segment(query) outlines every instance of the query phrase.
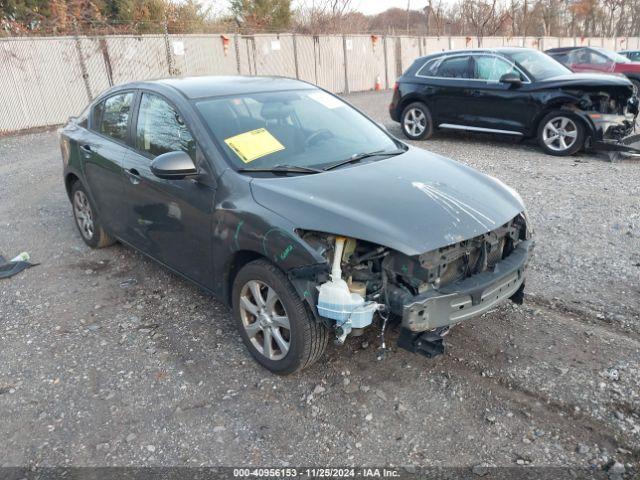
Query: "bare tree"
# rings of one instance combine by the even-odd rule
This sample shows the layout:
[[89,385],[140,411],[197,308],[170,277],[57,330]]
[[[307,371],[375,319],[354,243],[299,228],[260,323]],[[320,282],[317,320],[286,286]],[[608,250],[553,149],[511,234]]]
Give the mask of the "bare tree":
[[499,8],[498,0],[462,0],[460,5],[462,14],[464,19],[473,30],[478,40],[478,44],[482,45],[482,37],[495,35],[503,26],[508,17],[508,13]]

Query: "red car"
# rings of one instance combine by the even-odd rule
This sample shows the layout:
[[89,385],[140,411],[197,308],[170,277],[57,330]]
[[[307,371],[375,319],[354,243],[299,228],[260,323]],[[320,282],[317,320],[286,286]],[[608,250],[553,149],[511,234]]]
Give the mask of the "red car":
[[564,47],[546,50],[546,53],[575,72],[587,72],[616,73],[623,74],[629,78],[635,87],[636,93],[640,88],[640,62],[635,62],[626,57],[615,52],[595,47]]

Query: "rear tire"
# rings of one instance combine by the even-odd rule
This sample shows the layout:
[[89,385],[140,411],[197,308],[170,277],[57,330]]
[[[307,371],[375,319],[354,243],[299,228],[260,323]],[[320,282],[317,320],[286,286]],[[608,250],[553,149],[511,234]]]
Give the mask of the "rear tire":
[[107,234],[102,225],[100,219],[92,202],[84,187],[80,181],[76,181],[71,188],[71,199],[73,212],[76,225],[83,240],[90,248],[103,248],[114,244],[115,240]]
[[234,319],[243,340],[250,353],[257,362],[272,372],[281,375],[286,375],[303,369],[315,363],[323,354],[328,341],[329,332],[321,323],[317,322],[284,273],[268,261],[260,259],[249,263],[239,271],[233,283],[232,300]]
[[412,140],[422,140],[430,138],[433,134],[433,124],[432,117],[428,108],[423,102],[413,102],[405,107],[401,116],[401,126],[403,134],[408,138]]
[[537,137],[538,142],[542,149],[548,154],[556,156],[566,156],[574,154],[584,147],[586,138],[585,126],[582,120],[573,113],[561,110],[554,110],[547,114],[541,121],[538,128]]

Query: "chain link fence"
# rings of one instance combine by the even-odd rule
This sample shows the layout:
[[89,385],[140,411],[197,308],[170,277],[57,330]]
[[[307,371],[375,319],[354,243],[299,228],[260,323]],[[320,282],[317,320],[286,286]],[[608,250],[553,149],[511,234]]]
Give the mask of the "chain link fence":
[[599,46],[613,50],[640,48],[640,37],[608,38],[581,38],[485,37],[479,42],[475,37],[422,37],[369,35],[230,34],[171,34],[167,29],[162,33],[139,35],[120,35],[0,38],[0,134],[64,123],[72,115],[77,115],[92,99],[111,86],[130,81],[180,76],[207,75],[274,75],[295,78],[313,83],[334,93],[345,93],[390,88],[401,73],[419,56],[445,50],[483,47],[520,46],[544,50],[556,46],[588,45]]

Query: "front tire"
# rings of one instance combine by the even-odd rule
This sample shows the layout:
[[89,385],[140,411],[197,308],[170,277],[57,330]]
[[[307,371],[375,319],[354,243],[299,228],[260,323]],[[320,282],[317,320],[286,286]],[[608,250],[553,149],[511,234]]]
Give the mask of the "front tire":
[[96,210],[87,193],[84,187],[80,181],[76,181],[71,188],[71,199],[75,223],[84,242],[91,248],[103,248],[111,245],[116,242],[112,237],[107,234],[102,225],[99,216],[97,216]]
[[401,115],[401,125],[403,134],[408,138],[412,140],[421,140],[430,138],[433,134],[433,124],[432,117],[428,108],[423,102],[414,102],[406,106]]
[[311,365],[321,357],[326,347],[329,333],[325,327],[314,319],[306,305],[283,272],[266,260],[257,260],[248,264],[241,269],[234,280],[232,294],[233,316],[244,343],[255,360],[273,373],[285,375],[298,371]]
[[586,137],[585,127],[583,122],[580,118],[573,114],[565,111],[558,110],[551,112],[544,117],[539,124],[537,136],[538,142],[542,149],[548,154],[556,156],[566,156],[574,154],[584,146]]

